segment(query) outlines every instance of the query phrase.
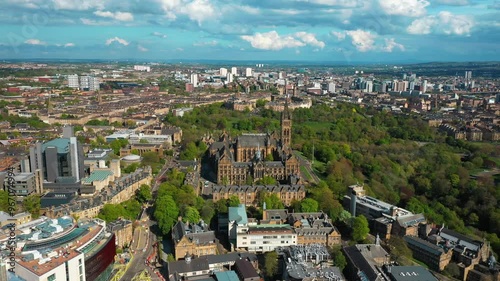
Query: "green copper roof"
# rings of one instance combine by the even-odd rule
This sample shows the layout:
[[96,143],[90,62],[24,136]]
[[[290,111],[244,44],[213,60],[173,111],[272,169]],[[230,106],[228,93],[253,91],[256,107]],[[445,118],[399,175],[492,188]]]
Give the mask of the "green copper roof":
[[47,142],[45,142],[42,146],[42,151],[45,151],[46,148],[52,147],[56,147],[57,149],[57,153],[65,153],[69,152],[69,145],[70,141],[69,138],[59,138],[57,139],[51,140]]
[[110,171],[100,170],[95,170],[97,171],[93,171],[89,176],[89,177],[82,179],[83,183],[87,183],[90,184],[95,181],[102,181],[106,179],[109,175],[110,176],[114,174]]

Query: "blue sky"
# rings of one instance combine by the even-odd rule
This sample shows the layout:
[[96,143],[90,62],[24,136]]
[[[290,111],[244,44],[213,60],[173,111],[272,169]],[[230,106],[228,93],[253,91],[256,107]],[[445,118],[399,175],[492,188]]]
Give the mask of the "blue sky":
[[500,0],[266,0],[32,0],[1,0],[0,7],[0,53],[1,59],[20,58],[105,59],[192,60],[200,59],[217,60],[278,60],[355,62],[440,61],[457,61],[500,60]]

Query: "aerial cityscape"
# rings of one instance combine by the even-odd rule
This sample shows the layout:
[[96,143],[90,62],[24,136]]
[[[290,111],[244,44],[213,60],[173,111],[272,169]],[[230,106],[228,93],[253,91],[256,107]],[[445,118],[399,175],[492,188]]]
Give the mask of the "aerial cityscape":
[[500,281],[500,92],[500,1],[442,0],[286,0],[267,1],[177,0],[118,1],[108,0],[8,0],[0,2],[3,35],[0,45],[0,281],[140,281],[145,280],[261,281],[436,281]]

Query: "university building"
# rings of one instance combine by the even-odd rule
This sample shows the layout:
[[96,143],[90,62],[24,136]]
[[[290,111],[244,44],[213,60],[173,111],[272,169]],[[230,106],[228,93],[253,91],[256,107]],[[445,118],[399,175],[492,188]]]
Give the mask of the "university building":
[[286,104],[285,109],[282,113],[281,118],[281,133],[274,132],[262,134],[244,134],[233,139],[225,133],[220,137],[219,141],[211,144],[209,151],[211,161],[215,169],[218,184],[240,185],[259,180],[266,176],[270,176],[280,182],[286,183],[293,182],[299,177],[299,161],[293,154],[290,146],[291,142],[292,125],[291,114]]

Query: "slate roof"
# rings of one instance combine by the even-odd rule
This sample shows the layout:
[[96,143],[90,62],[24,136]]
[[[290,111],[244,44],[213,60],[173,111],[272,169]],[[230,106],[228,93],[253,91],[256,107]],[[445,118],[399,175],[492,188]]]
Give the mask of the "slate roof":
[[424,250],[434,255],[438,256],[445,252],[442,248],[429,242],[417,237],[411,236],[405,236],[404,238],[407,243],[411,246],[413,246]]
[[356,246],[350,246],[344,248],[344,253],[346,254],[346,258],[351,261],[351,262],[357,270],[363,272],[366,277],[370,280],[375,280],[378,276],[374,269],[373,269],[363,256]]
[[249,261],[242,259],[237,259],[235,263],[236,270],[239,272],[242,279],[259,277],[259,276],[255,269]]
[[204,256],[195,259],[193,259],[189,262],[185,261],[186,260],[173,261],[168,263],[168,272],[169,274],[180,273],[178,274],[200,271],[209,270],[209,264],[207,258]]
[[430,272],[421,266],[392,266],[390,269],[391,272],[389,273],[394,281],[438,281],[438,279]]

